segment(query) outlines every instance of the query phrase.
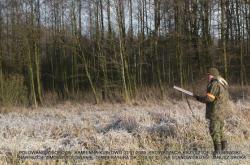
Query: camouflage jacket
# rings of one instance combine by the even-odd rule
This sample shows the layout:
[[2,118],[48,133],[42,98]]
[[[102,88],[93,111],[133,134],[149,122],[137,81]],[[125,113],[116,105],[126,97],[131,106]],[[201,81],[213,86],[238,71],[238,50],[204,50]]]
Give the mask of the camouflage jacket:
[[222,119],[222,121],[225,117],[229,107],[230,107],[229,102],[229,98],[228,85],[224,79],[220,77],[217,78],[212,80],[207,86],[207,92],[206,96],[202,96],[198,98],[198,102],[199,101],[206,104],[206,119],[215,120]]

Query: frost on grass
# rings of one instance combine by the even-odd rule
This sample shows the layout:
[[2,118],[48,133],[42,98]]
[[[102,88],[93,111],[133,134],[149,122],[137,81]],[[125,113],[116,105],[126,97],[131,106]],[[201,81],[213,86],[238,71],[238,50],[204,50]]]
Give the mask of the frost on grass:
[[154,124],[150,127],[148,129],[149,134],[152,136],[157,136],[161,138],[165,138],[169,137],[173,138],[177,137],[178,133],[177,123],[176,120],[169,118],[171,119],[167,119],[161,120],[159,124]]
[[135,132],[138,129],[139,125],[136,120],[135,117],[123,115],[117,117],[114,117],[116,118],[112,120],[110,124],[109,124],[100,130],[105,133],[111,130],[124,130],[128,132],[129,133]]
[[[205,110],[205,106],[191,100],[191,110],[185,101],[178,101],[172,100],[165,103],[157,104],[148,104],[135,106],[122,104],[110,104],[96,105],[86,104],[84,105],[74,104],[61,105],[53,107],[41,108],[37,110],[23,109],[12,109],[4,113],[0,114],[0,150],[3,152],[11,152],[23,150],[82,150],[86,149],[91,150],[110,150],[114,149],[133,150],[154,150],[189,149],[206,147],[212,150],[212,142],[208,132],[207,122],[204,116]],[[250,102],[236,102],[234,105],[234,113],[226,119],[226,132],[230,140],[230,148],[239,147],[236,149],[248,150],[250,145],[249,138],[250,127],[249,123],[250,115]]]

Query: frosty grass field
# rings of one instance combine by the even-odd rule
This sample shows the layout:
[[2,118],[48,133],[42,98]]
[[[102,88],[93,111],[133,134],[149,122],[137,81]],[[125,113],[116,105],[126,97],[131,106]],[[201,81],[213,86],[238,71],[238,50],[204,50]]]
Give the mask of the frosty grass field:
[[186,150],[191,151],[212,151],[212,142],[208,133],[207,122],[204,117],[205,105],[190,100],[192,112],[185,101],[167,100],[160,103],[118,104],[105,103],[98,105],[94,105],[89,103],[81,104],[67,102],[53,106],[41,107],[37,109],[20,108],[10,107],[2,108],[0,115],[0,149],[1,153],[0,160],[0,164],[95,164],[195,164],[250,164],[249,156],[250,150],[250,102],[246,101],[231,102],[234,110],[231,116],[226,119],[226,133],[229,139],[231,151],[239,151],[247,157],[244,159],[213,159],[209,157],[208,159],[177,159],[171,158],[167,159],[162,156],[156,157],[142,157],[138,156],[130,160],[119,158],[108,159],[97,157],[87,160],[70,158],[66,160],[60,159],[59,160],[53,159],[44,160],[38,159],[24,159],[20,158],[20,151],[24,152],[35,151],[67,151],[71,152],[82,151],[143,151],[147,152],[152,151],[182,151]]

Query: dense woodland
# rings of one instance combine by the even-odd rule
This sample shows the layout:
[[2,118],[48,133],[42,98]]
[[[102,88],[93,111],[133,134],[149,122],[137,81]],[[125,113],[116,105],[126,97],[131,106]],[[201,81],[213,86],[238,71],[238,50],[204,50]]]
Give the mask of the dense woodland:
[[248,84],[250,72],[250,49],[250,0],[244,0],[0,0],[0,99],[2,103],[12,99],[17,102],[27,99],[30,105],[36,105],[43,104],[44,95],[49,92],[58,94],[59,98],[66,99],[71,95],[82,93],[86,91],[91,91],[96,103],[106,99],[113,90],[120,91],[125,101],[129,100],[136,93],[138,88],[157,86],[164,95],[164,89],[175,84],[186,86],[195,82],[200,76],[204,75],[209,67],[213,66],[218,67],[222,74],[229,82],[239,84],[243,86]]

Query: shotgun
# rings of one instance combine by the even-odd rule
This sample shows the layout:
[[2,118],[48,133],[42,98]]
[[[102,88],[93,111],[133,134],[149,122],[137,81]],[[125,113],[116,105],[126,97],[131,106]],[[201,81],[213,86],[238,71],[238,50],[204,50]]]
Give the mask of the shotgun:
[[182,88],[175,86],[173,88],[185,94],[193,97],[195,95],[193,93]]

